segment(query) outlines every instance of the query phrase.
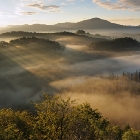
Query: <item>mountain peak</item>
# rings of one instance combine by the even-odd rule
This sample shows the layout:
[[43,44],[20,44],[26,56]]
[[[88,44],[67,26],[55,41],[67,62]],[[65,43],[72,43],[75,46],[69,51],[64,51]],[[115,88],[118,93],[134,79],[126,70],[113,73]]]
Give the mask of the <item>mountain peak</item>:
[[[28,24],[24,25],[20,25],[20,26],[18,25],[10,26],[4,29],[2,32],[9,31],[40,31],[38,32],[43,31],[55,31],[60,30],[58,31],[63,30],[77,30],[81,29],[84,30],[88,29],[88,30],[92,29],[90,30],[97,29],[117,29],[121,28],[119,29],[125,28],[123,29],[129,28],[133,28],[135,27],[136,29],[136,26],[125,26],[113,23],[112,23],[109,21],[96,17],[94,18],[88,19],[75,23],[68,22],[62,23],[60,23],[53,25],[40,24],[26,25]],[[137,26],[138,29],[140,26]]]
[[97,17],[93,18],[90,19],[92,20],[103,20]]

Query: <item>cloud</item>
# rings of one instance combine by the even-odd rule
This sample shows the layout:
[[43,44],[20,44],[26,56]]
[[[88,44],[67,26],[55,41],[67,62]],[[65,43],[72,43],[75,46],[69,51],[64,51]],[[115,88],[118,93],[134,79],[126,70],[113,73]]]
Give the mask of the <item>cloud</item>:
[[38,13],[36,12],[20,12],[20,14],[25,15],[34,15]]
[[74,2],[76,0],[66,0],[69,2]]
[[61,5],[69,5],[65,3],[61,3]]
[[[42,3],[44,1],[42,0],[30,0],[30,2]],[[29,2],[29,0],[20,0],[20,2]]]
[[8,13],[9,12],[7,12],[0,11],[0,17],[15,18],[18,16]]
[[37,8],[41,10],[45,10],[51,12],[56,12],[60,11],[60,7],[56,5],[51,5],[47,6],[39,4],[31,4],[27,5],[28,7]]
[[136,11],[140,11],[140,0],[117,0],[116,2],[112,2],[108,0],[93,0],[93,4],[94,3],[106,9],[110,10],[114,9],[115,10],[127,10]]
[[0,11],[0,14],[3,15],[9,15],[11,13]]
[[77,0],[66,0],[66,1],[71,3],[69,4],[75,4],[73,3]]

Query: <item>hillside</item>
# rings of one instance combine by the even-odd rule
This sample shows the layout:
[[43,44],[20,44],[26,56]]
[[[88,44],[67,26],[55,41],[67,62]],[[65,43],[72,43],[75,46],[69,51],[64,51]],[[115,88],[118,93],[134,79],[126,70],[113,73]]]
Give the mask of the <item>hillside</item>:
[[112,51],[114,52],[119,51],[117,52],[124,51],[131,51],[140,50],[140,43],[137,41],[131,38],[127,37],[123,38],[118,38],[111,40],[102,41],[96,42],[91,43],[88,47],[90,48],[88,49],[99,51]]
[[12,32],[7,32],[0,34],[0,37],[5,37],[3,38],[8,37],[24,37],[22,36],[27,37],[28,37],[32,36],[30,37],[35,36],[48,36],[57,35],[61,35],[68,36],[66,35],[72,36],[70,35],[76,36],[77,34],[70,32],[65,31],[61,32],[51,33],[40,33],[34,32],[20,31],[10,31]]
[[[1,96],[0,101],[0,108],[11,108],[16,110],[20,109],[34,111],[30,102],[35,102],[43,98],[41,94],[45,92],[50,95],[54,95],[58,93],[62,95],[71,97],[71,94],[74,99],[79,99],[78,102],[83,102],[83,98],[87,102],[89,102],[93,108],[98,108],[102,112],[104,117],[109,119],[112,124],[123,126],[129,124],[133,128],[140,129],[139,120],[140,113],[136,110],[140,108],[139,83],[134,83],[133,77],[137,74],[131,77],[133,81],[123,80],[122,79],[110,80],[102,79],[98,81],[98,75],[100,74],[117,72],[121,70],[120,73],[124,72],[128,73],[131,66],[134,70],[139,69],[139,55],[132,56],[128,53],[124,52],[116,55],[109,52],[108,54],[103,51],[92,51],[87,48],[87,45],[93,42],[105,42],[105,39],[99,38],[94,38],[67,32],[61,32],[44,34],[27,32],[9,32],[2,35],[9,36],[5,38],[0,37],[2,41],[0,48],[0,92]],[[123,109],[114,110],[113,106],[118,106]],[[133,44],[137,43],[136,41],[128,38]],[[1,111],[1,113],[9,114],[11,112]],[[26,37],[17,37],[21,34]],[[11,41],[11,36],[16,36]],[[5,135],[2,128],[1,134]],[[8,122],[7,126],[12,126]],[[120,116],[116,116],[115,114],[120,114]],[[131,54],[135,54],[133,50]],[[110,39],[110,44],[113,44]],[[6,42],[8,37],[10,39]],[[24,130],[19,132],[25,132]]]
[[43,47],[45,49],[50,51],[51,49],[53,52],[57,50],[58,52],[58,50],[62,50],[65,48],[61,46],[58,42],[52,41],[51,41],[47,39],[32,37],[23,37],[21,38],[20,38],[12,40],[8,43],[4,41],[1,41],[0,43],[0,47],[9,47],[13,46],[15,47],[19,46],[26,47],[31,47],[35,46],[33,47],[37,46],[41,48],[40,49]]
[[55,26],[56,25],[51,25],[39,24],[35,24],[31,25],[25,24],[27,25],[19,25],[9,26],[5,28],[1,29],[1,32],[14,31],[30,31],[34,32],[34,31],[38,32],[42,31],[42,32],[46,31],[50,31],[63,30],[63,28]]
[[78,28],[83,29],[104,29],[108,28],[110,29],[115,28],[113,29],[118,28],[125,28],[125,26],[109,22],[109,21],[98,18],[93,18],[91,19],[85,20],[75,23],[62,23],[56,24],[57,26],[62,27],[70,28],[75,29],[80,29]]
[[131,29],[136,28],[140,28],[137,26],[126,26],[113,23],[109,22],[109,21],[98,18],[93,18],[91,19],[85,20],[75,23],[65,22],[67,23],[60,23],[53,25],[39,24],[27,25],[29,24],[21,25],[8,26],[5,28],[1,29],[1,32],[14,31],[35,31],[40,32],[49,31],[53,32],[51,31],[60,31],[67,30],[88,29],[127,29],[127,28]]
[[10,109],[0,109],[0,122],[1,126],[0,133],[0,139],[3,140],[18,140],[16,139],[23,140],[21,139],[28,140],[80,140],[95,140],[140,140],[140,132],[135,130],[128,125],[122,128],[120,126],[114,125],[105,118],[102,115],[97,109],[93,109],[88,103],[84,103],[77,106],[74,101],[72,101],[69,97],[66,101],[59,96],[55,97],[44,95],[45,100],[40,103],[34,103],[35,109],[33,110],[37,113],[34,114],[31,112],[25,110],[23,111],[17,111]]

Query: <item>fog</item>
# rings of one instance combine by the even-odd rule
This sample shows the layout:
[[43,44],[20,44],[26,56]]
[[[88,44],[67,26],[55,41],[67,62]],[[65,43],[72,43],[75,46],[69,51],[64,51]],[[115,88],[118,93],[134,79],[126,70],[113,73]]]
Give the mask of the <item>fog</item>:
[[79,77],[75,78],[73,77],[51,83],[51,85],[63,91],[61,93],[63,98],[71,97],[71,99],[76,99],[76,102],[81,103],[88,102],[94,109],[98,109],[98,110],[103,113],[101,114],[115,124],[118,124],[122,126],[129,124],[130,124],[131,127],[136,127],[134,128],[140,129],[139,119],[140,115],[139,109],[140,107],[140,101],[139,103],[140,97],[139,92],[140,88],[139,83],[132,82],[124,78],[119,78],[111,80],[107,78],[103,78],[87,76],[85,77]]
[[100,34],[104,36],[108,36],[112,38],[125,37],[131,37],[139,41],[140,41],[140,29],[136,28],[137,29],[122,29],[114,30],[112,29],[108,30],[110,29],[106,30],[107,29],[101,30],[95,30],[97,29],[93,30],[87,30],[87,32],[90,32],[92,34]]
[[16,39],[14,38],[10,38],[12,37],[2,38],[4,37],[1,38],[0,36],[0,41],[4,41],[8,42],[13,39]]
[[[140,129],[139,120],[140,114],[139,110],[140,106],[139,99],[140,101],[140,96],[138,95],[132,95],[127,91],[125,90],[119,93],[114,95],[113,91],[108,91],[108,94],[104,92],[106,92],[106,88],[108,88],[112,86],[106,84],[107,87],[103,87],[103,88],[100,92],[100,88],[102,88],[102,85],[99,85],[93,88],[91,88],[92,86],[90,85],[90,87],[88,86],[83,89],[83,86],[86,84],[81,84],[81,85],[76,87],[70,91],[65,91],[63,96],[66,97],[70,97],[73,99],[77,99],[77,102],[80,103],[86,102],[90,103],[91,107],[95,109],[98,109],[102,114],[105,117],[110,121],[115,124],[118,124],[122,126],[129,124],[132,127],[136,127],[134,128]],[[95,81],[93,81],[91,84],[95,84]],[[78,88],[82,90],[78,91]],[[98,89],[99,87],[99,91],[95,91]],[[91,91],[89,92],[88,92],[89,90]],[[90,89],[88,89],[89,87]],[[70,88],[69,90],[71,90]],[[86,89],[87,87],[87,90]]]
[[[30,109],[30,102],[40,100],[40,97],[44,91],[48,94],[56,94],[58,93],[63,95],[63,97],[69,96],[73,98],[79,99],[77,103],[89,102],[94,109],[98,109],[106,117],[114,123],[125,125],[129,123],[133,127],[140,128],[139,124],[140,110],[139,112],[140,105],[139,101],[140,97],[139,90],[139,83],[132,83],[122,79],[111,81],[107,79],[101,79],[98,77],[113,74],[118,75],[122,75],[123,72],[134,72],[140,69],[140,57],[139,52],[121,53],[120,54],[104,52],[105,53],[90,51],[87,47],[88,43],[99,40],[97,38],[75,37],[76,36],[66,37],[62,36],[58,37],[49,37],[53,40],[58,41],[61,45],[65,46],[65,50],[60,53],[48,52],[42,47],[37,47],[36,45],[30,46],[20,46],[10,47],[6,48],[0,47],[0,96],[1,94],[0,103],[0,108],[9,107],[16,109]],[[4,40],[9,41],[7,38]],[[121,83],[126,83],[124,85]]]

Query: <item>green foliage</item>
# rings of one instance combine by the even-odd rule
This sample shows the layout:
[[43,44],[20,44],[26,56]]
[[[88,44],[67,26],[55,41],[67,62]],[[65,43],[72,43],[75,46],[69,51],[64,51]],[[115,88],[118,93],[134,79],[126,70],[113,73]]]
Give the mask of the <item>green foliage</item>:
[[130,129],[130,130],[125,132],[122,137],[122,140],[140,140],[140,132]]
[[136,49],[140,49],[140,45],[139,42],[138,42],[135,40],[129,37],[124,37],[126,38],[118,38],[111,40],[102,41],[98,42],[94,42],[89,45],[89,48],[94,50],[103,51],[127,51],[131,50],[131,51]]
[[36,123],[35,127],[36,133],[38,138],[36,139],[43,139],[47,137],[47,138],[52,140],[63,139],[66,137],[67,137],[67,133],[70,131],[71,127],[71,123],[73,123],[73,117],[72,117],[74,112],[73,111],[73,107],[71,106],[73,103],[74,102],[69,100],[71,99],[69,99],[65,101],[62,99],[57,97],[53,98],[50,97],[45,95],[45,101],[41,103],[37,104],[35,104],[35,106],[37,109]]
[[48,96],[44,94],[44,100],[39,103],[35,103],[34,105],[36,109],[36,115],[33,115],[27,111],[15,111],[11,109],[4,109],[0,110],[0,139],[3,140],[140,140],[140,132],[134,130],[127,126],[123,129],[118,126],[111,125],[108,120],[104,118],[98,110],[93,110],[90,105],[91,104],[86,103],[77,105],[75,101],[70,100],[70,97],[66,100],[62,99],[61,96],[54,97]]
[[17,112],[12,110],[13,109],[3,109],[1,110],[0,111],[0,139],[3,140],[18,140],[25,139],[27,140],[30,136],[30,135],[32,132],[32,125],[33,117],[29,112],[25,111],[22,112],[18,111]]

